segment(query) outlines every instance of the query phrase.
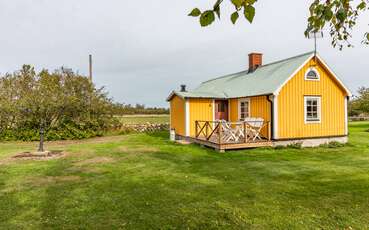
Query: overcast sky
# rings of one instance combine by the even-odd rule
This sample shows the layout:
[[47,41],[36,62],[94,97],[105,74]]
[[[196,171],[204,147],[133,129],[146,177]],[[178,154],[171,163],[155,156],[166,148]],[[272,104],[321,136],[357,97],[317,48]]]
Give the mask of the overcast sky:
[[[150,106],[167,106],[165,99],[172,90],[179,88],[179,84],[186,84],[189,88],[193,88],[203,81],[211,78],[247,69],[247,54],[254,51],[264,53],[264,64],[313,50],[313,41],[305,39],[303,35],[307,18],[309,1],[286,0],[282,1],[268,0],[259,0],[257,4],[257,15],[252,26],[243,19],[234,27],[229,20],[230,7],[225,7],[222,20],[207,28],[201,28],[197,19],[186,16],[193,7],[210,7],[214,0],[151,0],[139,1],[117,0],[65,0],[61,1],[39,0],[0,0],[0,73],[6,73],[19,69],[22,64],[31,64],[38,69],[45,68],[52,70],[64,66],[77,70],[82,74],[88,74],[88,53],[94,56],[94,82],[99,86],[105,86],[113,98],[117,101],[127,103],[143,103]],[[359,25],[353,34],[355,47],[341,52],[331,47],[329,36],[319,41],[319,53],[353,92],[360,86],[369,86],[369,47],[360,44],[364,32],[369,30],[369,12],[360,18]]]

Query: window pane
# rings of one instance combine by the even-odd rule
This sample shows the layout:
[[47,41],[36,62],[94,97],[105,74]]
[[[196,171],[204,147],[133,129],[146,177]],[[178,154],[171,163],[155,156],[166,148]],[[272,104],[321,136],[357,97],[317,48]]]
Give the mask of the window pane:
[[306,101],[306,120],[309,121],[318,121],[320,120],[319,115],[319,99],[317,98],[307,98]]
[[318,79],[318,75],[317,74],[314,70],[310,70],[307,74],[307,78],[310,79]]

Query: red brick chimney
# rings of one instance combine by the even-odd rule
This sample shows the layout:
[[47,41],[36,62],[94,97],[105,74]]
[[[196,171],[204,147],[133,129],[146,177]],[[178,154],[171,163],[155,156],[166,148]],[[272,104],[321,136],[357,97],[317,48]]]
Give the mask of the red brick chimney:
[[262,66],[262,55],[264,54],[260,53],[250,53],[249,56],[249,71],[251,72],[255,71],[258,67]]

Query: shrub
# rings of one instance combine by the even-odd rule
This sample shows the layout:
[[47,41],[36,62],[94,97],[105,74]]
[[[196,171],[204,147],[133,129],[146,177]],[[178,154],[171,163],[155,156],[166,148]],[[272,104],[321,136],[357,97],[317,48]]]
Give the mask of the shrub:
[[320,147],[329,148],[335,148],[344,147],[345,145],[345,144],[335,141],[331,141],[333,142],[328,142],[330,143],[320,145]]
[[300,142],[294,142],[296,143],[289,144],[288,143],[287,148],[297,149],[301,149],[302,147],[302,143]]

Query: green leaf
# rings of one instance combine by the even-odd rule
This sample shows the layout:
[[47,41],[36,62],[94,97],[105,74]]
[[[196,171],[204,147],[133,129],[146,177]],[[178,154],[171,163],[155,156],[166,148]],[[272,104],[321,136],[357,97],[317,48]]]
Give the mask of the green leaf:
[[213,11],[209,10],[204,12],[203,12],[200,17],[200,22],[201,26],[205,27],[209,25],[215,20],[215,16]]
[[246,3],[250,5],[252,5],[257,1],[255,0],[244,0],[245,2]]
[[366,5],[366,3],[365,2],[361,2],[357,7],[357,9],[361,10],[365,9]]
[[347,16],[346,11],[343,9],[339,9],[337,12],[336,16],[337,18],[340,22],[344,22]]
[[237,8],[241,7],[244,1],[245,0],[231,0],[231,1]]
[[245,6],[244,7],[244,14],[246,19],[251,23],[252,23],[255,15],[255,8],[253,6],[249,5]]
[[331,9],[327,8],[324,10],[324,16],[325,20],[330,21],[332,19],[333,15],[333,13]]
[[187,15],[189,16],[198,17],[201,13],[201,12],[198,8],[194,8],[191,12],[191,13]]
[[235,12],[231,15],[231,20],[233,24],[235,24],[239,17],[239,15],[237,11]]
[[369,33],[368,34],[367,32],[366,37],[369,42]]

